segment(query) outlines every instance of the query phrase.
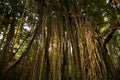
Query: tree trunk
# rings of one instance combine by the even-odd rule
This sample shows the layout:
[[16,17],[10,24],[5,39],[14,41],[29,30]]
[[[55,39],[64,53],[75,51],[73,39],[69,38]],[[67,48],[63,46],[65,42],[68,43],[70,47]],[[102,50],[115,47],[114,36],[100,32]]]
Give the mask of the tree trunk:
[[[41,44],[40,44],[42,48],[41,53],[43,54],[44,52],[43,62],[41,59],[40,63],[42,65],[41,69],[36,69],[40,75],[39,80],[43,79],[56,80],[102,80],[119,80],[120,77],[115,69],[111,60],[109,57],[106,47],[106,43],[104,43],[103,37],[99,36],[100,34],[96,32],[96,26],[97,28],[95,21],[92,17],[85,15],[80,16],[76,15],[71,15],[67,9],[69,8],[64,9],[64,7],[61,7],[61,9],[57,11],[52,10],[52,7],[48,4],[44,4],[46,8],[44,9],[49,10],[42,12],[45,14],[43,19],[44,19],[41,27],[45,30],[43,30],[40,32],[45,34],[40,34],[41,37],[44,43]],[[44,44],[45,47],[42,47],[42,44]],[[45,45],[46,43],[47,45],[46,47]],[[61,11],[64,10],[64,12]],[[48,74],[47,72],[48,69]]]
[[[77,28],[76,29],[78,40],[78,44],[80,52],[81,69],[82,70],[81,72],[83,76],[82,77],[83,80],[119,80],[119,78],[120,78],[113,65],[111,59],[110,60],[105,44],[104,46],[104,42],[102,42],[102,38],[96,36],[101,35],[97,33],[96,34],[95,29],[96,27],[94,23],[92,22],[94,22],[91,17],[84,17],[79,19],[78,18],[74,18],[73,20],[75,23]],[[74,30],[72,33],[75,34],[76,34]],[[72,35],[71,37],[73,37]]]

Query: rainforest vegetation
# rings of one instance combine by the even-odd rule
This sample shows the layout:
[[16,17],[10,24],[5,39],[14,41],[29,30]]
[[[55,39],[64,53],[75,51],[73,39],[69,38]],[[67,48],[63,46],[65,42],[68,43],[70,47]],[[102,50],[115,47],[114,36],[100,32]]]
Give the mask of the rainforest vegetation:
[[120,80],[120,0],[0,0],[0,80]]

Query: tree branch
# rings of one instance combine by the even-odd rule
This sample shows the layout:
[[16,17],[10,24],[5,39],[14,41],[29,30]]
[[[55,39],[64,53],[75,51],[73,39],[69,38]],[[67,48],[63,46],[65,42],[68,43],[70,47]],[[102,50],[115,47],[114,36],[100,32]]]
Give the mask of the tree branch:
[[101,36],[103,44],[104,45],[106,45],[111,39],[113,35],[116,30],[120,30],[120,26],[119,22],[115,22],[111,24],[109,28],[102,33]]

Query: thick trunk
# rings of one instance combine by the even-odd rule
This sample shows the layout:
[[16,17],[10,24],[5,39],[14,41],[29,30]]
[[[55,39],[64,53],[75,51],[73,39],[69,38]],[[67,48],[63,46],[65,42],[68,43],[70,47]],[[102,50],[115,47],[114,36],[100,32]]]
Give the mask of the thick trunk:
[[[41,50],[39,54],[41,55],[41,59],[39,59],[38,59],[37,64],[38,62],[40,67],[39,67],[36,65],[35,64],[36,72],[34,72],[34,74],[36,73],[38,78],[36,78],[34,79],[41,80],[45,79],[50,80],[96,80],[119,80],[119,76],[114,67],[111,60],[110,59],[104,41],[105,41],[107,40],[107,36],[105,39],[105,40],[99,36],[100,34],[95,32],[97,27],[92,17],[85,17],[84,15],[79,17],[77,16],[73,16],[68,13],[62,15],[59,13],[54,15],[51,8],[47,8],[48,11],[44,11],[45,15],[44,16],[43,21],[41,25],[42,29],[40,34],[37,34],[41,36],[39,45],[40,45],[41,48],[39,49]],[[39,61],[39,60],[40,60],[40,64]]]
[[[97,27],[93,25],[96,25],[92,23],[92,20],[90,20],[87,18],[83,19],[76,20],[79,21],[75,23],[79,26],[77,26],[78,36],[78,43],[80,52],[81,66],[81,70],[83,71],[81,71],[83,75],[83,80],[119,80],[119,76],[114,67],[111,60],[110,60],[106,47],[102,41],[101,38],[95,37],[98,35],[100,35],[95,32],[95,27]],[[76,21],[75,18],[74,20]]]

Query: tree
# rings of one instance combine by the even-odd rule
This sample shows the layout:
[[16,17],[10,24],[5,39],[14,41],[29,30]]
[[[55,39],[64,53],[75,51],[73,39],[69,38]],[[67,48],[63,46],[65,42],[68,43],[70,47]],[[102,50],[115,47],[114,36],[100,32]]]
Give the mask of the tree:
[[[113,34],[120,28],[119,13],[120,15],[119,8],[119,3],[115,1],[107,0],[108,1],[102,0],[94,1],[86,0],[34,0],[36,1],[31,0],[19,1],[21,0],[13,1],[17,4],[21,5],[20,10],[14,9],[16,5],[10,2],[11,1],[6,1],[5,4],[9,3],[9,6],[13,7],[11,13],[10,18],[8,19],[11,23],[5,23],[5,30],[2,26],[1,29],[4,37],[1,41],[1,52],[0,57],[1,55],[0,66],[0,70],[1,80],[119,80],[120,76],[117,71],[117,70],[114,66],[113,62],[108,53],[110,52],[110,48],[108,49],[107,45],[112,38]],[[16,12],[20,14],[20,16],[15,16]],[[101,28],[106,28],[106,30],[101,31]],[[24,29],[26,24],[28,29]],[[11,47],[12,49],[7,50]],[[1,7],[2,10],[4,6]],[[4,10],[2,14],[4,15]],[[3,26],[3,24],[0,25]],[[5,16],[0,16],[3,17]]]

